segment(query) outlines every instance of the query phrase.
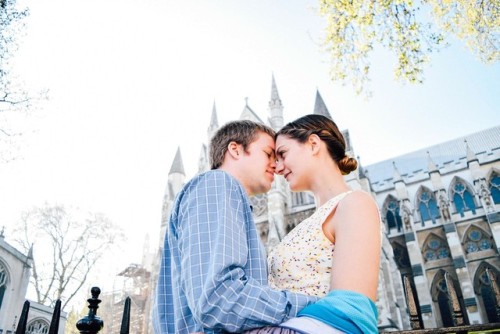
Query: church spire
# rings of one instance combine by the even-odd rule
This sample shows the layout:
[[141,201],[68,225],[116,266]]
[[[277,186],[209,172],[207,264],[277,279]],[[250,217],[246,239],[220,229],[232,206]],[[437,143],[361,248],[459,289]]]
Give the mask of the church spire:
[[214,100],[211,117],[210,124],[207,130],[207,135],[208,143],[210,143],[211,139],[219,127],[215,101]]
[[274,74],[272,74],[272,82],[271,95],[271,99],[269,103],[270,107],[271,105],[272,104],[277,104],[281,105],[281,101],[279,96],[277,86],[275,80]]
[[466,148],[466,152],[467,162],[469,164],[474,161],[478,161],[478,159],[475,153],[473,152],[468,143],[467,140],[464,140]]
[[427,152],[428,162],[428,173],[438,172],[439,171],[436,165],[432,159],[430,154],[428,150]]
[[210,126],[210,128],[217,128],[219,127],[217,115],[216,109],[216,105],[215,100],[214,100],[212,112]]
[[313,113],[325,116],[331,119],[333,119],[332,118],[318,90],[316,92],[315,104]]
[[181,156],[180,147],[178,147],[177,151],[170,170],[169,175],[176,173],[178,173],[184,175],[185,175],[182,158]]
[[278,92],[277,86],[275,81],[274,74],[272,74],[272,78],[271,97],[268,106],[269,116],[268,121],[274,130],[278,130],[284,125],[283,116],[283,106],[280,98]]
[[401,175],[396,165],[395,161],[393,161],[393,181],[394,183],[398,182],[402,182],[403,180]]

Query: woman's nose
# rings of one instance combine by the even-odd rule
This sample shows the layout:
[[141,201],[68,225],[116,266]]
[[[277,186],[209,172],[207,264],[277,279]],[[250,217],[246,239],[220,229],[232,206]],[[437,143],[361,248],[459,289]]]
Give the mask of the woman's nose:
[[276,164],[275,173],[279,175],[282,175],[283,173],[284,168],[284,164],[283,164],[282,160],[278,159],[277,161],[276,159]]

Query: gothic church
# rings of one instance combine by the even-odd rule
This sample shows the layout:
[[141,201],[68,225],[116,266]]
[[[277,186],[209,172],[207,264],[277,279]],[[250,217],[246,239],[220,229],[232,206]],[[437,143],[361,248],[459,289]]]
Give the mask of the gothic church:
[[[498,245],[500,245],[500,125],[495,127],[366,166],[361,166],[354,172],[346,176],[346,180],[352,189],[361,189],[372,194],[380,208],[383,224],[384,234],[377,305],[379,313],[379,329],[411,329],[404,294],[402,277],[406,275],[415,289],[424,327],[428,328],[452,326],[451,290],[454,290],[466,322],[472,324],[499,322],[494,291],[499,283],[500,262]],[[278,243],[288,232],[315,210],[314,198],[308,193],[291,193],[283,177],[276,177],[272,189],[266,194],[252,197],[254,217],[263,242],[268,250]],[[170,170],[163,203],[161,236],[162,240],[173,200],[186,180],[180,149],[178,149]],[[265,123],[278,131],[284,124],[284,109],[273,77],[267,118],[265,122],[246,104],[239,118]],[[314,108],[311,112],[332,117],[318,91]],[[199,159],[198,170],[202,172],[208,169],[208,145],[203,143]],[[209,139],[219,127],[216,109],[214,104],[207,134]],[[348,130],[342,130],[347,144],[347,154],[355,157]]]

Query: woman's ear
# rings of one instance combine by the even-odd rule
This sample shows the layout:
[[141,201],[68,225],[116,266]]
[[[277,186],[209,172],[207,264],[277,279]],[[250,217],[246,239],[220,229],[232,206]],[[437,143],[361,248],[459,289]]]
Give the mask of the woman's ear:
[[232,141],[228,144],[228,148],[227,153],[234,159],[239,159],[241,155],[241,145],[235,142],[236,141]]
[[313,153],[314,154],[315,154],[320,151],[319,150],[321,146],[321,140],[318,135],[314,134],[311,134],[308,139],[307,141],[310,146]]

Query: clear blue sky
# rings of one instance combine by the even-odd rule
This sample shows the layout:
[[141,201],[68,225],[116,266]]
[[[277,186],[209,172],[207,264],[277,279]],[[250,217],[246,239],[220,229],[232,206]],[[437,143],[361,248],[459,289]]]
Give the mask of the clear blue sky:
[[13,226],[21,211],[44,202],[78,206],[86,210],[103,212],[127,231],[130,249],[117,265],[140,261],[144,232],[150,232],[152,244],[158,239],[162,200],[168,174],[176,149],[180,145],[188,178],[195,173],[201,145],[205,140],[212,107],[215,100],[220,124],[239,117],[248,96],[250,106],[262,119],[266,119],[273,72],[284,105],[285,122],[313,111],[315,92],[319,89],[333,117],[342,129],[349,129],[355,152],[365,165],[500,124],[500,64],[488,66],[480,63],[458,42],[433,57],[422,86],[402,85],[393,81],[391,57],[383,53],[374,56],[371,87],[374,95],[370,100],[355,96],[350,88],[331,83],[328,76],[328,56],[320,51],[322,19],[312,11],[317,1],[258,0],[188,1],[156,0],[18,0],[31,8],[27,31],[15,61],[18,74],[32,90],[49,88],[49,99],[30,117],[19,154],[21,159],[0,165],[0,225]]

